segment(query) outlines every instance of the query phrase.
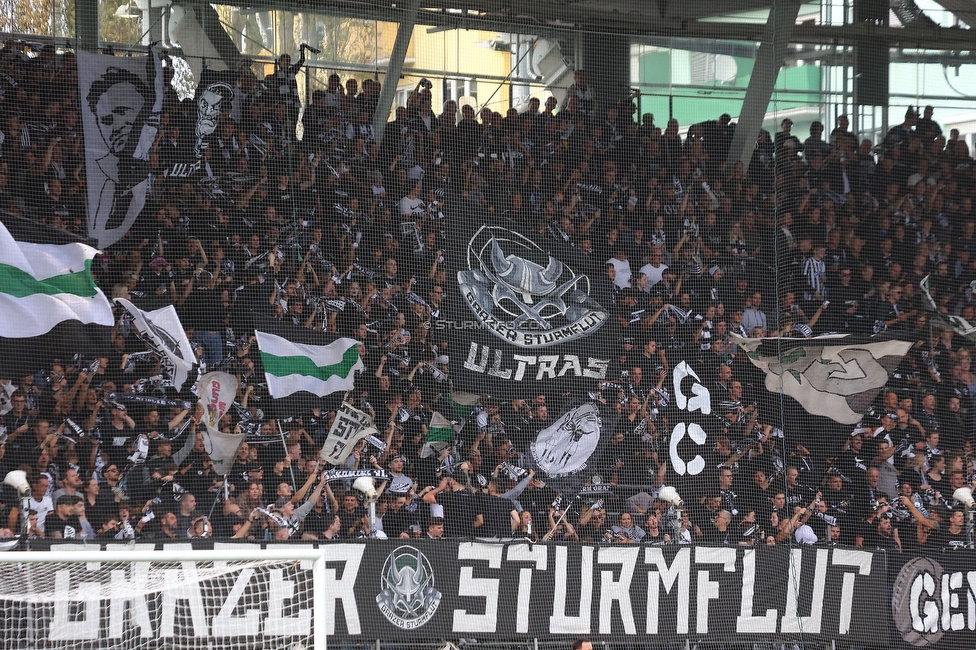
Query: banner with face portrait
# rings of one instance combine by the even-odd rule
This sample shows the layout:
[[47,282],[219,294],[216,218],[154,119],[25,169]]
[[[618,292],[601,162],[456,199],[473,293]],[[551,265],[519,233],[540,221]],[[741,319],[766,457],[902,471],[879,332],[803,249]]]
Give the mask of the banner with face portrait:
[[121,239],[137,220],[145,205],[149,184],[149,151],[155,139],[160,120],[164,91],[162,64],[157,52],[153,49],[149,57],[119,57],[78,52],[79,93],[86,154],[88,234],[100,248],[108,247]]
[[197,109],[194,136],[194,154],[197,159],[202,159],[206,150],[214,139],[219,137],[218,128],[221,114],[226,114],[236,122],[240,119],[239,95],[236,85],[238,73],[231,70],[217,70],[205,69],[201,74],[201,79],[196,91],[194,99]]

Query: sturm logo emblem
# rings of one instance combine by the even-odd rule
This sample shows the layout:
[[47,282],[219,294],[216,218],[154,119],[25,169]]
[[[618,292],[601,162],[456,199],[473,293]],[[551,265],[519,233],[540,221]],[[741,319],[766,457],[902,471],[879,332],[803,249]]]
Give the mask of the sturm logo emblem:
[[432,568],[427,558],[417,549],[410,546],[401,546],[391,553],[384,564],[380,577],[381,591],[376,598],[380,610],[385,617],[398,628],[409,630],[420,628],[432,618],[438,608],[442,595],[435,588]]
[[483,226],[474,235],[468,245],[467,269],[457,273],[462,297],[477,319],[496,336],[514,345],[525,348],[539,348],[586,337],[597,331],[609,318],[608,312],[589,296],[590,286],[589,279],[553,257],[533,242],[519,234],[501,227]]

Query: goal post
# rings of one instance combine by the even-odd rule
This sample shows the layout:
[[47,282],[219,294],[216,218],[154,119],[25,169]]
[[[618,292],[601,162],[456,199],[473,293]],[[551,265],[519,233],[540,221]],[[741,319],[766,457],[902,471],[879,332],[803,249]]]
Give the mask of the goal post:
[[0,553],[0,650],[27,648],[151,650],[157,648],[245,648],[301,650],[326,650],[327,625],[324,617],[326,548],[270,547],[214,550],[46,551]]

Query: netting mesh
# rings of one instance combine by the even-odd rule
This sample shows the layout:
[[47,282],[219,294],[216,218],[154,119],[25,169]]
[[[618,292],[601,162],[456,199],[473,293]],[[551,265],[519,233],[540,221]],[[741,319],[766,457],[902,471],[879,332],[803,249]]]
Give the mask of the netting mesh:
[[186,648],[201,647],[312,648],[312,563],[262,561],[222,563],[163,561],[148,563],[118,561],[95,563],[0,564],[4,608],[2,648]]
[[[0,544],[39,549],[71,539],[89,544],[390,539],[349,569],[379,631],[337,631],[343,642],[461,640],[558,643],[585,635],[607,644],[725,643],[972,644],[973,592],[961,567],[972,548],[976,383],[970,361],[976,337],[972,63],[971,10],[954,2],[899,2],[543,3],[514,10],[505,3],[327,3],[317,7],[64,2],[0,6],[0,217]],[[30,646],[35,623],[71,636],[116,623],[79,614],[84,587],[35,581],[62,571],[2,565],[10,642]],[[891,632],[872,640],[869,620],[876,604]],[[466,545],[475,538],[530,541],[530,547]],[[228,599],[230,575],[199,578]],[[825,626],[814,624],[825,597],[839,605]],[[478,599],[495,589],[522,614]],[[867,610],[852,600],[861,588],[875,600]],[[271,583],[255,578],[246,589],[257,596]],[[153,645],[123,624],[132,644]],[[195,641],[222,637],[211,624]],[[525,609],[542,602],[547,622]]]

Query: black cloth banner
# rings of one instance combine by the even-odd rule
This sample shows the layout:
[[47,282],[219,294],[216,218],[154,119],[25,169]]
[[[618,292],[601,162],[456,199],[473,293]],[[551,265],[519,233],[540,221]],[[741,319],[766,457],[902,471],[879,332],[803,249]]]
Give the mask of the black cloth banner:
[[[664,643],[677,639],[745,643],[790,639],[884,646],[892,629],[877,625],[887,589],[885,554],[858,548],[655,546],[615,546],[472,542],[418,539],[329,544],[322,547],[326,557],[326,603],[315,603],[314,615],[325,613],[330,645],[388,639],[417,642],[448,638],[474,638],[485,641],[588,638],[606,642]],[[199,583],[205,616],[185,617],[181,636],[188,641],[213,635],[218,623],[224,631],[234,628],[217,616],[246,618],[247,609],[261,616],[304,618],[312,608],[310,563],[302,563],[301,576],[259,569],[233,577]],[[105,583],[99,624],[84,627],[97,643],[90,647],[112,647],[110,635],[132,634],[126,625],[110,627],[110,615],[128,595],[108,584],[133,579],[92,565],[65,565],[58,567],[58,586],[76,590],[81,583]],[[39,644],[50,635],[54,615],[38,605],[32,629]],[[148,620],[158,627],[160,599],[147,596]],[[181,586],[180,598],[195,603],[194,587]],[[962,603],[956,610],[966,616],[965,586],[954,589]],[[292,588],[276,589],[275,581],[289,580],[295,595],[281,600]],[[16,615],[2,617],[3,626],[24,625]],[[121,545],[113,545],[106,558],[125,557]],[[5,639],[18,637],[16,629],[0,630]],[[182,572],[195,568],[184,554]],[[944,633],[942,643],[951,648],[951,633]],[[974,567],[972,552],[960,557]],[[186,541],[173,550],[186,550]]]
[[596,273],[593,263],[573,248],[548,237],[520,231],[518,224],[487,225],[469,215],[458,220],[458,237],[452,241],[451,256],[458,284],[447,298],[443,316],[436,327],[448,330],[452,378],[460,388],[507,399],[530,391],[554,393],[572,389],[578,393],[595,390],[598,381],[606,378],[613,332],[617,331],[611,305],[613,292],[608,276]]
[[919,557],[908,555],[894,555],[889,557],[891,614],[892,647],[903,648],[927,647],[936,650],[976,647],[976,554],[971,550],[956,549],[937,556]]

